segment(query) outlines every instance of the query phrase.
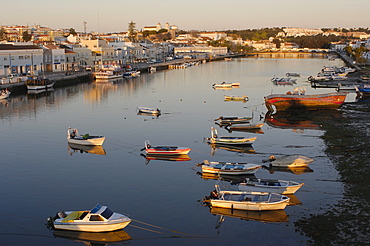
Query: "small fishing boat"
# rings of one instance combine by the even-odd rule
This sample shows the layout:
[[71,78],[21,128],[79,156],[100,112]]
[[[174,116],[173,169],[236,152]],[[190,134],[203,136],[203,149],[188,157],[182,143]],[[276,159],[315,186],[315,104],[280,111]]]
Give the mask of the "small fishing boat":
[[5,99],[9,97],[11,93],[9,90],[5,89],[3,90],[1,90],[0,93],[0,99]]
[[119,78],[123,78],[123,69],[119,66],[101,66],[97,71],[93,72],[93,75],[95,79],[99,82],[100,81],[106,81]]
[[281,83],[294,83],[298,80],[297,79],[293,79],[289,77],[281,77],[283,78],[276,77],[274,76],[271,80],[272,82]]
[[144,144],[145,147],[141,150],[146,150],[144,151],[148,154],[146,155],[186,155],[190,152],[191,148],[184,147],[170,146],[151,146],[149,140],[146,140]]
[[94,208],[90,210],[74,211],[61,211],[56,214],[56,216],[48,218],[48,224],[51,228],[56,229],[77,231],[92,232],[106,232],[118,230],[122,229],[128,225],[132,220],[130,218],[122,214],[114,212],[107,207],[97,204]]
[[354,92],[356,91],[356,87],[361,86],[360,84],[344,84],[338,83],[338,88],[337,86],[336,91],[347,91],[349,92],[354,91]]
[[241,163],[219,162],[210,162],[207,160],[205,160],[201,163],[197,164],[197,166],[201,166],[202,168],[202,172],[210,173],[214,173],[228,175],[236,175],[255,174],[261,166],[261,165],[246,163]]
[[294,72],[287,72],[286,75],[288,77],[300,77],[300,73]]
[[305,90],[303,89],[299,91],[294,91],[294,93],[289,92],[286,94],[274,94],[264,97],[265,104],[266,108],[270,111],[274,110],[273,105],[277,111],[282,110],[303,110],[332,109],[340,108],[344,102],[347,96],[347,92],[339,92],[319,94],[309,95],[305,95]]
[[217,88],[229,88],[236,87],[240,86],[240,83],[229,83],[223,82],[220,84],[216,84],[216,83],[212,85],[212,87]]
[[259,130],[263,127],[264,123],[260,123],[262,124],[244,124],[232,125],[226,126],[227,129],[233,131],[243,131],[251,130],[249,131],[255,130]]
[[238,182],[237,185],[239,190],[242,191],[248,191],[267,192],[283,194],[287,195],[288,194],[293,194],[304,185],[304,183],[300,183],[293,181],[278,180],[266,179],[248,178],[245,178],[242,182]]
[[276,157],[272,155],[273,156],[270,156],[268,160],[267,160],[264,162],[269,161],[271,166],[286,167],[303,167],[308,166],[312,161],[313,163],[314,159],[300,155]]
[[73,129],[69,127],[67,133],[67,137],[68,143],[83,145],[102,145],[105,140],[105,137],[103,136],[91,136],[88,134],[80,135],[77,129],[75,128]]
[[55,82],[51,80],[46,78],[39,78],[41,77],[36,78],[30,77],[26,80],[25,85],[26,85],[28,90],[37,90],[46,89],[46,90],[51,88],[54,86]]
[[219,124],[222,125],[239,124],[245,123],[249,123],[253,118],[251,117],[228,117],[220,116],[220,117],[214,120],[215,121],[219,121]]
[[161,113],[160,109],[156,108],[142,107],[137,107],[138,112],[141,113],[153,115],[160,115]]
[[224,95],[224,100],[227,101],[248,101],[248,96],[245,95],[241,96],[228,95]]
[[216,182],[215,190],[211,192],[210,196],[205,198],[205,201],[209,201],[212,207],[217,207],[233,209],[246,210],[258,211],[273,210],[278,210],[285,209],[289,202],[290,198],[284,195],[275,193],[263,192],[234,191],[230,190],[221,190],[218,184]]
[[205,139],[210,143],[220,144],[227,145],[251,145],[257,138],[258,137],[253,137],[249,138],[236,136],[218,136],[218,133],[216,129],[212,127],[211,128],[211,137]]

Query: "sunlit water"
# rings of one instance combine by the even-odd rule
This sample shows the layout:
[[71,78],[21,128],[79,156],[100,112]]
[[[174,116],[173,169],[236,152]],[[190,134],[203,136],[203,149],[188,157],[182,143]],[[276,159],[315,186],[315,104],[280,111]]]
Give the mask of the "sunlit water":
[[[1,101],[0,108],[1,159],[0,172],[1,196],[0,245],[84,245],[71,239],[56,237],[45,226],[46,218],[61,210],[90,209],[97,203],[107,205],[113,210],[124,213],[135,220],[123,230],[131,237],[130,241],[120,242],[135,245],[239,245],[244,243],[259,245],[304,245],[307,239],[295,231],[294,222],[305,216],[325,211],[328,206],[336,203],[342,193],[342,185],[335,181],[338,175],[331,162],[324,153],[325,145],[321,138],[324,133],[321,129],[282,129],[264,124],[262,134],[235,132],[229,133],[215,124],[214,120],[220,116],[253,116],[253,123],[262,122],[267,110],[263,104],[263,96],[273,93],[284,93],[296,86],[306,86],[307,94],[329,92],[335,89],[311,89],[306,77],[316,74],[324,65],[344,65],[340,60],[330,61],[326,59],[266,59],[240,58],[228,62],[222,61],[203,64],[185,69],[162,71],[115,83],[85,83],[57,89],[49,93],[12,96],[10,101]],[[200,176],[200,168],[195,165],[206,159],[214,161],[245,162],[260,164],[271,155],[286,155],[301,154],[315,159],[307,173],[277,172],[260,169],[255,177],[291,180],[306,183],[294,196],[299,205],[290,206],[276,215],[267,213],[257,214],[226,215],[220,225],[220,215],[212,214],[208,207],[204,207],[200,201],[214,189],[215,180]],[[222,149],[212,149],[203,139],[209,136],[212,125],[221,135],[246,136],[258,136],[253,146],[255,154],[235,152]],[[192,148],[188,161],[147,160],[140,155],[145,140],[149,140],[154,145],[174,145]],[[68,126],[77,128],[82,133],[106,136],[103,148],[91,153],[70,149],[67,144],[66,135]],[[294,86],[276,86],[269,80],[274,76],[285,76],[285,72],[298,72],[302,75]],[[162,109],[162,116],[158,117],[137,115],[137,106],[156,107]],[[223,82],[241,82],[241,87],[230,90],[213,90],[211,84]],[[248,95],[249,102],[224,102],[224,95]],[[153,227],[139,222],[144,222],[158,227]]]

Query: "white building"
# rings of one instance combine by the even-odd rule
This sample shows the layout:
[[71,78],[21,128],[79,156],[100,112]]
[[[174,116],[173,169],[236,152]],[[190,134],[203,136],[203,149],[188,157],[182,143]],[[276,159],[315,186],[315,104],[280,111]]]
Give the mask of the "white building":
[[187,55],[199,57],[200,53],[201,54],[209,56],[213,56],[226,55],[228,52],[227,47],[221,47],[201,46],[193,46],[191,47],[175,47],[174,50],[175,55]]
[[115,48],[109,45],[107,41],[105,40],[96,39],[92,40],[88,39],[90,40],[81,40],[81,46],[89,49],[92,51],[93,61],[94,65],[100,65],[119,64],[119,60],[115,52]]
[[222,32],[203,32],[198,34],[200,35],[198,36],[203,37],[207,37],[213,40],[219,40],[223,38],[226,38],[227,36],[227,34]]
[[45,45],[44,48],[44,62],[45,72],[59,72],[66,71],[66,62],[65,49],[58,47],[60,46],[54,45]]
[[43,49],[37,46],[32,45],[16,44],[0,44],[0,76],[6,76],[10,74],[32,74],[36,75],[43,70]]

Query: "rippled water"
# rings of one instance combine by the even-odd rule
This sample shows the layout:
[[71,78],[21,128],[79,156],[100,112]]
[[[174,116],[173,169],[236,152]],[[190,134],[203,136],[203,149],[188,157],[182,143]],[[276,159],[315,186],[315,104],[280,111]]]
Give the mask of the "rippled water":
[[[220,116],[253,116],[253,123],[263,122],[266,110],[262,100],[265,95],[293,90],[294,86],[274,86],[270,80],[273,76],[284,76],[286,72],[298,72],[302,74],[295,86],[306,86],[307,94],[334,91],[334,89],[311,89],[307,81],[308,76],[316,74],[323,65],[344,65],[340,60],[330,61],[326,59],[268,59],[240,58],[228,62],[222,61],[203,64],[185,69],[163,71],[113,83],[84,83],[56,89],[52,92],[12,96],[10,101],[1,101],[0,108],[1,159],[0,172],[1,196],[0,245],[84,245],[72,238],[77,235],[55,235],[45,227],[46,218],[61,210],[90,209],[97,203],[108,205],[112,210],[125,213],[134,220],[124,231],[131,240],[119,242],[135,245],[229,245],[245,243],[259,245],[306,245],[307,238],[296,231],[295,221],[312,214],[321,213],[338,202],[342,194],[342,183],[336,181],[339,175],[324,151],[326,147],[322,137],[325,133],[319,123],[327,124],[342,113],[321,113],[307,117],[310,124],[315,124],[319,127],[289,127],[281,128],[266,124],[262,127],[264,134],[237,132],[230,133],[214,124],[214,120]],[[286,170],[259,170],[255,177],[291,180],[306,183],[292,198],[298,205],[288,206],[284,211],[260,213],[240,212],[232,214],[228,211],[217,210],[202,206],[201,199],[213,190],[215,182],[214,177],[202,177],[196,164],[206,159],[214,161],[247,162],[259,164],[271,155],[287,155],[300,154],[316,159],[305,172]],[[245,136],[258,136],[252,151],[238,152],[223,149],[212,149],[203,139],[209,136],[211,126],[218,128],[220,135]],[[140,155],[145,140],[149,140],[154,145],[173,145],[191,147],[190,160],[181,161],[149,160]],[[73,149],[67,145],[66,135],[68,126],[77,128],[82,133],[105,135],[106,139],[102,149],[84,150]],[[158,117],[137,115],[137,106],[156,107],[162,109],[162,116]],[[211,84],[223,82],[241,82],[241,87],[230,90],[213,90]],[[223,95],[248,95],[249,102],[225,102]],[[349,95],[347,100],[352,100],[354,95]]]

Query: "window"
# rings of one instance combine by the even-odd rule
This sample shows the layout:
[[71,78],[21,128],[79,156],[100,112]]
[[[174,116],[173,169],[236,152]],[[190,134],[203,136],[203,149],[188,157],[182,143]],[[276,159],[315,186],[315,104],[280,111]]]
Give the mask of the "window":
[[104,218],[108,219],[113,215],[113,211],[112,211],[108,208],[106,208],[101,214]]
[[104,221],[104,219],[99,215],[91,215],[90,217],[90,221]]
[[23,60],[24,58],[24,56],[19,56],[18,58],[19,60]]

